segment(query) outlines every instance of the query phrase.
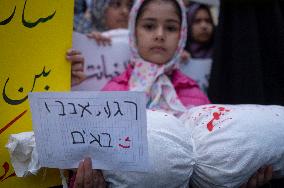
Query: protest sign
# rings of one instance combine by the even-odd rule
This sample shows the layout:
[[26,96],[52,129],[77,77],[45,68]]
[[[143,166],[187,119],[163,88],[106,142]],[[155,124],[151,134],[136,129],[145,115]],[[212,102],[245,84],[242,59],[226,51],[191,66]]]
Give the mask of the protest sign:
[[146,117],[146,105],[144,93],[140,92],[74,92],[70,93],[33,93],[29,94],[29,98],[32,111],[33,122],[33,126],[40,165],[44,167],[67,169],[78,167],[80,161],[87,157],[91,157],[93,161],[93,168],[108,170],[146,171],[148,166],[147,132]]
[[87,77],[81,84],[72,87],[72,91],[97,91],[101,90],[104,85],[111,79],[116,76],[120,75],[127,67],[130,55],[130,50],[128,40],[128,30],[122,29],[117,29],[102,34],[111,38],[111,45],[103,46],[99,46],[94,39],[89,39],[84,35],[79,33],[73,32],[73,48],[82,52],[82,54],[85,60],[84,72]]
[[35,176],[24,178],[17,178],[11,163],[8,151],[5,147],[8,141],[9,135],[32,130],[32,125],[30,115],[28,101],[28,92],[37,91],[66,91],[70,89],[70,63],[65,61],[65,55],[68,48],[71,48],[73,7],[73,1],[63,0],[59,1],[33,0],[0,0],[0,39],[1,43],[0,50],[0,88],[1,92],[0,103],[0,112],[1,116],[0,121],[0,188],[6,188],[15,187],[28,188],[49,187],[61,184],[58,171],[46,172],[42,172]]

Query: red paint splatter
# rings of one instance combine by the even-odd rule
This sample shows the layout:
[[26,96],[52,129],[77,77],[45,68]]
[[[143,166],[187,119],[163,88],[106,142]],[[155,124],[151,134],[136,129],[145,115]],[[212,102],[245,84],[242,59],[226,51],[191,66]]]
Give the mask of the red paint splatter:
[[222,107],[217,108],[221,111],[225,111],[225,109],[226,108]]
[[[215,112],[213,113],[213,117],[207,124],[207,128],[210,132],[213,131],[214,127],[213,123],[215,120],[219,120],[221,116],[224,116],[226,112],[230,112],[231,111],[223,107],[220,107],[218,108],[219,112]],[[220,123],[222,123],[227,120],[228,120],[233,118],[229,118],[229,119],[224,120]],[[212,106],[208,108],[212,108],[211,109],[216,107],[217,106]]]
[[5,131],[11,126],[24,115],[27,111],[26,109],[25,111],[20,114],[11,121],[1,129],[0,130],[0,134],[1,134]]
[[212,119],[207,125],[208,130],[211,132],[213,130],[214,126],[213,124],[214,120],[219,120],[221,115],[222,115],[221,111],[220,113],[214,112],[213,114],[213,118]]

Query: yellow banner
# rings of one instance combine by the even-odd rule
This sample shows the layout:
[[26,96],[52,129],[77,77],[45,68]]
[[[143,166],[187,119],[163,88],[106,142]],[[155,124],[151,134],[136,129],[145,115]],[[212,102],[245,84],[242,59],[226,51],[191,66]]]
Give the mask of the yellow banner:
[[5,146],[7,143],[9,135],[32,130],[31,116],[27,98],[28,92],[37,91],[66,91],[70,90],[70,65],[65,59],[65,54],[67,49],[71,48],[73,10],[74,2],[70,0],[0,0],[0,90],[1,94],[0,99],[0,188],[29,188],[50,187],[62,184],[61,183],[58,170],[43,170],[36,176],[25,178],[20,178],[16,177],[12,166],[10,160],[8,152]]

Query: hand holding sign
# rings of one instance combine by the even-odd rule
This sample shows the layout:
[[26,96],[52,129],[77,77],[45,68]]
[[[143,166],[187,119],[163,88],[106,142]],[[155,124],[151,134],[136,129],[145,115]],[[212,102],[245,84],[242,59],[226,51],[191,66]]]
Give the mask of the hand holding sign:
[[68,50],[66,54],[66,58],[71,64],[71,82],[72,86],[75,85],[79,84],[85,80],[86,78],[86,76],[83,71],[84,67],[84,57],[83,57],[81,52],[76,50],[71,49],[69,50]]
[[87,158],[83,160],[85,161],[81,161],[78,168],[73,188],[90,187],[106,188],[107,187],[106,182],[101,171],[99,170],[93,170],[92,167],[92,162],[90,158]]

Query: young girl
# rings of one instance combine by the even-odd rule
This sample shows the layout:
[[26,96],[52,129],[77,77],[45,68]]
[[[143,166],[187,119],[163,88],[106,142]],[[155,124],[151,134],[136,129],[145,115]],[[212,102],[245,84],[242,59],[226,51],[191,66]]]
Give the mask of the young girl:
[[[147,108],[154,109],[162,109],[173,114],[178,115],[185,111],[188,108],[195,106],[209,103],[209,101],[199,88],[196,82],[186,76],[176,67],[180,59],[180,55],[183,50],[186,40],[187,28],[185,12],[177,2],[173,1],[153,1],[146,0],[140,8],[140,3],[136,3],[132,10],[138,10],[139,6],[141,11],[132,11],[129,24],[130,36],[131,58],[129,67],[124,73],[110,81],[103,89],[105,91],[119,91],[123,90],[138,91],[144,91],[147,96]],[[159,10],[159,14],[155,13]]]
[[[185,43],[187,28],[184,9],[181,0],[137,0],[132,10],[130,21],[130,41],[132,53],[131,63],[125,73],[115,78],[106,85],[103,90],[113,91],[117,90],[146,91],[148,101],[147,108],[156,109],[160,109],[178,115],[184,112],[188,108],[192,106],[200,105],[209,103],[208,99],[200,90],[195,82],[181,73],[176,66]],[[106,184],[101,173],[96,170],[92,171],[92,166],[91,159],[88,158],[80,163],[74,183],[70,183],[76,187],[105,187]],[[267,174],[262,172],[247,184],[250,186],[261,181],[268,181],[264,178]]]

